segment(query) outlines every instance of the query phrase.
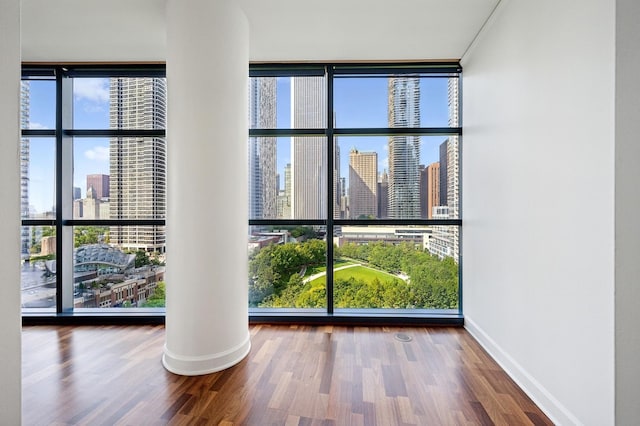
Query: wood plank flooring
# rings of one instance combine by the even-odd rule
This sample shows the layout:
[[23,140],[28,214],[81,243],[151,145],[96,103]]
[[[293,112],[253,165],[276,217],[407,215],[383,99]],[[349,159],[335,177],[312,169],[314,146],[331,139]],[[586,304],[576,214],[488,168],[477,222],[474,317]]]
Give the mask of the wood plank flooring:
[[462,328],[378,327],[255,325],[250,327],[252,338],[252,351],[241,363],[225,371],[203,376],[187,377],[170,374],[160,365],[165,333],[162,326],[24,326],[23,331],[23,425],[32,425],[400,425],[552,425],[549,420]]

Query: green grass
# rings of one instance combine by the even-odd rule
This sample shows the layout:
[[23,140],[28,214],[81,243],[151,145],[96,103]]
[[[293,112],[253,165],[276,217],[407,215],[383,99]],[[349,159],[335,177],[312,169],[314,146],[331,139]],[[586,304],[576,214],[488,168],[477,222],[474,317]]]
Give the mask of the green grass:
[[[308,267],[305,273],[304,277],[308,277],[312,275],[326,271],[326,265],[320,265],[322,266],[318,266]],[[342,260],[336,260],[334,263],[334,268],[349,265],[354,263],[354,262]]]
[[[334,279],[347,279],[351,277],[368,282],[373,281],[376,277],[380,282],[385,282],[391,280],[400,280],[392,274],[362,266],[355,266],[347,269],[336,271],[334,273]],[[317,285],[324,285],[326,281],[326,276],[321,276],[310,282],[313,288]]]

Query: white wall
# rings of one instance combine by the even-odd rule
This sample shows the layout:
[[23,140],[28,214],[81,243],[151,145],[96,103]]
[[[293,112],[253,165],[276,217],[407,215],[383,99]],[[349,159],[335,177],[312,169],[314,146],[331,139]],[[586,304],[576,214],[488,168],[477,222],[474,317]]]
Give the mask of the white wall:
[[144,61],[164,61],[166,56],[165,25],[165,0],[57,0],[53,2],[46,0],[22,0],[22,56],[24,61],[35,62],[61,61],[74,62],[109,61],[132,61],[138,63]]
[[19,148],[20,50],[20,0],[0,0],[0,152],[0,226],[0,235],[2,239],[0,246],[0,269],[2,276],[0,287],[0,388],[0,423],[10,425],[19,425],[21,420],[21,356],[20,281],[20,211]]
[[617,22],[616,29],[616,190],[615,196],[616,210],[616,255],[615,264],[616,286],[616,422],[621,425],[636,424],[640,418],[639,388],[640,380],[640,365],[638,361],[640,352],[640,311],[637,306],[640,301],[640,288],[638,281],[640,274],[640,222],[637,217],[640,206],[640,192],[637,187],[640,182],[640,145],[638,138],[640,131],[640,48],[640,30],[637,25],[640,20],[640,3],[636,0],[617,0],[616,5]]
[[544,0],[538,1],[504,0],[463,62],[464,134],[463,188],[464,228],[463,242],[464,306],[466,326],[553,420],[561,424],[611,425],[614,420],[614,42],[615,21],[613,0]]
[[[415,60],[459,58],[491,12],[498,0],[402,0],[402,7],[391,7],[389,0],[324,0],[320,8],[317,3],[297,0],[235,0],[244,10],[250,23],[250,61]],[[164,11],[166,0],[23,0],[23,59],[30,62],[151,61],[164,61],[166,57],[166,23]],[[191,7],[188,2],[183,2],[182,8]]]

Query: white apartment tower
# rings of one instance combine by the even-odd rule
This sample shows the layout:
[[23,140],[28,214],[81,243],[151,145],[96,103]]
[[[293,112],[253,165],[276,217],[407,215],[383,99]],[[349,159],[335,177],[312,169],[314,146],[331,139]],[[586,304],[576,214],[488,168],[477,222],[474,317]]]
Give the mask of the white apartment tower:
[[[291,213],[293,219],[318,219],[326,217],[327,203],[327,137],[291,137]],[[325,126],[327,110],[324,79],[317,77],[291,77],[291,122],[292,128],[321,128]]]
[[378,161],[376,152],[360,152],[354,148],[350,151],[349,162],[349,216],[351,219],[366,218],[376,218],[378,207],[377,196],[378,172],[377,167]]
[[[449,218],[456,219],[460,218],[459,213],[460,188],[459,181],[459,136],[451,136],[448,138],[447,149],[447,202]],[[448,85],[449,127],[459,127],[459,78],[449,78]],[[451,250],[452,256],[457,263],[459,252],[459,227],[454,226],[449,228]]]
[[[389,136],[388,208],[388,217],[394,219],[413,219],[420,218],[420,172],[419,168],[420,156],[420,136]],[[388,83],[388,119],[390,128],[397,128],[420,127],[420,86],[418,77],[390,77]]]
[[[249,219],[271,219],[277,217],[277,207],[278,195],[276,137],[249,137]],[[251,129],[272,129],[277,127],[276,106],[276,78],[272,77],[250,78],[249,103],[249,124]]]
[[[150,137],[122,137],[110,139],[110,219],[165,219],[166,205],[166,143],[164,138]],[[166,81],[161,78],[110,78],[110,128],[142,130],[164,129],[166,125]],[[165,226],[145,226],[112,226],[110,232],[110,243],[126,249],[165,252]]]

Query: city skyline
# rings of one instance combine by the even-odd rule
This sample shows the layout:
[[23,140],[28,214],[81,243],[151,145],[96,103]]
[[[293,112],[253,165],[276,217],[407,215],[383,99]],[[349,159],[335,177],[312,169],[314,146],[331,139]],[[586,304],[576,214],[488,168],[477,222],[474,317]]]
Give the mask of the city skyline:
[[[335,113],[333,119],[335,127],[404,127],[447,126],[451,119],[450,91],[449,78],[399,77],[395,79],[386,77],[335,79],[334,101]],[[396,193],[403,192],[411,201],[398,198],[396,203],[406,209],[410,205],[411,211],[404,215],[383,215],[392,218],[421,218],[420,174],[418,166],[432,164],[442,160],[440,146],[449,139],[445,136],[341,136],[334,139],[334,218],[347,217],[342,210],[346,207],[340,194],[348,192],[350,185],[348,152],[355,149],[361,152],[376,152],[378,160],[378,176],[392,168],[389,162],[389,147],[405,146],[397,150],[396,157],[411,144],[411,164],[396,162],[398,181]],[[277,198],[279,218],[323,218],[326,211],[326,178],[321,171],[326,165],[327,138],[311,136],[264,138],[275,140],[277,164],[276,185],[281,192]],[[326,80],[322,77],[257,77],[250,80],[250,129],[269,128],[290,129],[307,128],[324,128],[326,124]],[[255,183],[264,179],[265,174],[261,171],[257,155],[260,138],[252,137],[249,141],[250,192]],[[282,191],[285,187],[286,165],[292,165],[293,172],[291,183],[304,191],[293,191],[292,196],[286,200]],[[250,218],[269,218],[256,213],[256,204],[265,201],[256,190],[249,197]],[[388,104],[392,99],[393,85],[395,80],[406,87],[408,82],[412,88],[399,93],[397,107]],[[257,122],[255,117],[261,107],[260,99],[269,115],[276,113],[277,117],[270,116],[272,126]],[[259,88],[269,83],[271,99],[264,99]],[[285,215],[283,203],[293,203],[293,215]],[[401,110],[411,90],[411,110]],[[295,198],[304,200],[302,206],[295,207]],[[378,102],[375,108],[370,107],[374,99]],[[411,120],[407,120],[407,114],[412,114]],[[427,117],[430,112],[435,118]],[[411,172],[411,179],[405,178]]]
[[[387,118],[387,78],[336,78],[334,86],[335,118],[336,127],[385,127]],[[31,149],[29,179],[29,205],[38,213],[50,211],[55,202],[54,191],[55,165],[54,161],[55,143],[54,138],[31,138]],[[84,129],[109,128],[109,79],[99,78],[74,78],[73,98],[74,108],[74,127]],[[74,143],[74,171],[73,186],[81,188],[83,199],[86,193],[85,178],[91,174],[109,174],[109,138],[75,138]],[[425,127],[432,126],[447,126],[450,114],[446,103],[449,91],[447,78],[420,78],[421,125]],[[29,81],[31,104],[29,129],[54,129],[55,96],[54,81]],[[351,148],[378,153],[378,173],[388,170],[388,138],[363,136],[359,137],[338,137],[336,143],[344,154],[340,158],[340,171],[348,171],[348,153]],[[277,98],[276,115],[278,128],[291,128],[290,77],[276,77]],[[448,138],[444,136],[421,136],[420,164],[427,165],[440,160],[439,145]],[[277,151],[276,173],[279,178],[279,188],[284,189],[285,164],[291,163],[291,137],[277,137],[276,141]]]

